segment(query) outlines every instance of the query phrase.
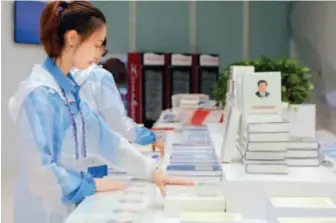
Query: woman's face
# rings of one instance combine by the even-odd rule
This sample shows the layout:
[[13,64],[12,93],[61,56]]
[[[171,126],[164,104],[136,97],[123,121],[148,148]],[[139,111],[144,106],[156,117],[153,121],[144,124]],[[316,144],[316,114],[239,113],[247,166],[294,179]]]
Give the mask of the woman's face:
[[99,61],[102,55],[102,45],[106,37],[106,27],[104,24],[102,27],[97,30],[89,37],[77,47],[75,52],[73,64],[76,68],[83,70],[83,69],[87,69],[90,65]]

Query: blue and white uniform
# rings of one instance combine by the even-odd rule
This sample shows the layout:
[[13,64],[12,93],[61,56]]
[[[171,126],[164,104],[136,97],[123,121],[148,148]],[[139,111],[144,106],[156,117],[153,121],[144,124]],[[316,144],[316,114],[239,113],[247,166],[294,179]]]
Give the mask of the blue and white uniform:
[[124,138],[119,134],[114,132],[104,120],[88,106],[86,102],[80,98],[80,87],[69,74],[65,76],[51,58],[47,58],[43,65],[35,65],[29,78],[21,83],[19,89],[11,99],[9,107],[13,119],[17,125],[20,138],[19,156],[19,176],[15,190],[15,223],[61,223],[74,208],[76,204],[80,202],[86,197],[95,193],[96,187],[93,177],[87,173],[87,166],[85,160],[89,157],[103,157],[109,162],[136,177],[150,180],[153,172],[157,166],[155,161],[145,157]]
[[74,77],[81,86],[81,97],[86,99],[89,105],[95,112],[99,113],[112,129],[120,134],[130,141],[140,145],[146,145],[154,143],[156,140],[156,134],[144,127],[139,127],[132,119],[127,116],[127,112],[125,111],[125,107],[113,77],[111,73],[105,69],[97,65],[91,65],[88,69],[80,71],[76,70],[73,71]]

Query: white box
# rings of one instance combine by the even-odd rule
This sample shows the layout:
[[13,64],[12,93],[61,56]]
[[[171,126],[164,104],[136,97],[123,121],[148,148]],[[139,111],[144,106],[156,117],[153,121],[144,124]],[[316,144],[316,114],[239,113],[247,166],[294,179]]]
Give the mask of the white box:
[[267,202],[267,208],[266,212],[267,214],[266,218],[269,223],[278,223],[277,218],[290,217],[307,217],[311,218],[318,217],[332,217],[336,218],[336,205],[333,200],[327,197],[270,197]]

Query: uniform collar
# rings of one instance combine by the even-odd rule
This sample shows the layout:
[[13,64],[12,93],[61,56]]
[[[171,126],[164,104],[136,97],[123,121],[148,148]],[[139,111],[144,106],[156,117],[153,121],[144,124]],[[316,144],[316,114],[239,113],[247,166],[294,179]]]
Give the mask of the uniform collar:
[[64,75],[64,74],[56,64],[54,60],[49,57],[47,57],[44,63],[44,66],[47,70],[53,77],[58,84],[64,91],[68,93],[71,92],[76,92],[78,89],[78,85],[70,73],[70,72],[66,75]]

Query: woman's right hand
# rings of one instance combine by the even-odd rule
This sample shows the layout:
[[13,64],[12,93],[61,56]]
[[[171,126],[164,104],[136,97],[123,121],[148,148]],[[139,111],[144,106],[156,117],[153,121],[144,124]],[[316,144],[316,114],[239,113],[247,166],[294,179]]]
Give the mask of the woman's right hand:
[[156,150],[156,149],[160,149],[159,150],[162,158],[164,156],[165,152],[165,147],[164,149],[165,143],[164,144],[163,140],[159,139],[158,138],[154,144],[152,144],[152,149],[154,153]]
[[103,192],[116,191],[120,191],[125,190],[130,186],[125,183],[112,180],[108,179],[100,178],[95,178],[96,188],[96,192]]

